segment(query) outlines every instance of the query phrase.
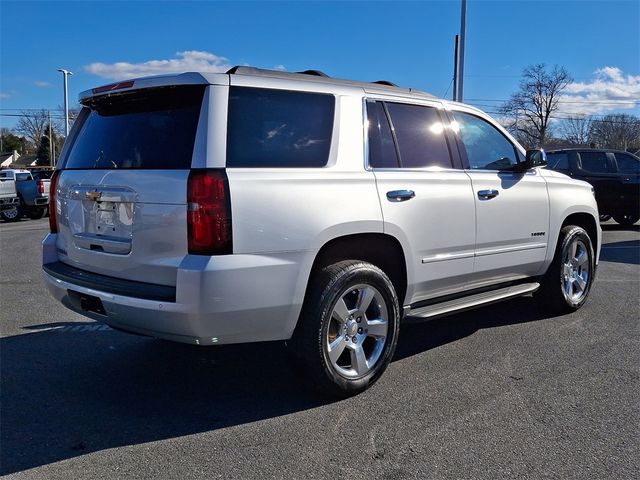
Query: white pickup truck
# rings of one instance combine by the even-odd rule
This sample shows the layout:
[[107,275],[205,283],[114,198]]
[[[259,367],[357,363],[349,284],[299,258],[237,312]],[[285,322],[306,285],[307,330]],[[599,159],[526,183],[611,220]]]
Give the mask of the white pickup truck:
[[15,179],[13,176],[8,174],[7,171],[2,170],[0,173],[0,216],[6,221],[14,221],[19,219],[19,198],[17,194]]
[[313,384],[339,395],[357,394],[377,380],[393,357],[403,317],[426,319],[533,293],[556,314],[575,311],[585,303],[593,281],[601,244],[598,210],[591,185],[544,168],[546,155],[540,150],[526,151],[495,121],[478,109],[384,82],[367,83],[332,79],[316,71],[288,73],[236,67],[225,73],[191,73],[128,80],[81,93],[83,108],[63,148],[52,182],[51,233],[43,240],[43,276],[51,294],[69,308],[124,331],[199,345],[285,340],[305,377]]
[[30,219],[38,219],[43,217],[47,212],[49,200],[50,178],[51,171],[44,170],[40,171],[33,171],[18,169],[5,169],[0,172],[0,180],[13,182],[18,199],[18,204],[4,214],[4,218],[9,221],[15,221],[20,219],[23,215],[27,215]]

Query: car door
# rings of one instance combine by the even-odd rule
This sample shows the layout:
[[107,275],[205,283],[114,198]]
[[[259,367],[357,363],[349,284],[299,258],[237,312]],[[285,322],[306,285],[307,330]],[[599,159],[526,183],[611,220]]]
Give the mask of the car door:
[[621,152],[615,152],[613,154],[617,168],[617,172],[620,184],[619,192],[618,194],[620,209],[624,214],[631,215],[638,215],[640,212],[640,159],[632,154]]
[[521,154],[503,131],[489,120],[474,112],[457,110],[452,112],[460,150],[467,173],[472,183],[476,212],[475,262],[469,288],[473,288],[521,279],[539,274],[546,255],[549,231],[549,199],[545,180],[536,169],[521,173],[514,172],[512,168],[521,158]]
[[475,238],[475,209],[470,180],[461,168],[455,149],[440,112],[441,104],[434,102],[421,105],[369,99],[366,106],[368,121],[368,165],[374,172],[383,215],[385,232],[399,239],[405,249],[409,276],[406,303],[413,303],[459,291],[464,288],[473,269],[473,253]]
[[611,158],[604,151],[592,150],[584,150],[578,152],[577,164],[578,178],[591,184],[594,188],[596,199],[600,214],[611,214],[618,211],[619,202],[620,180],[618,175],[615,169]]

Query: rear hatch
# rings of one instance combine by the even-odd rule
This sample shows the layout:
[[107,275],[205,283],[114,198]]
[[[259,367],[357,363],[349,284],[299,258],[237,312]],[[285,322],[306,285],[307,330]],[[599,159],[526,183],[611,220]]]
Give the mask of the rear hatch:
[[197,127],[205,85],[180,85],[135,90],[85,99],[83,109],[70,139],[71,143],[64,156],[55,199],[58,227],[57,250],[61,261],[81,269],[123,279],[174,286],[178,264],[187,253],[187,181],[191,166]]

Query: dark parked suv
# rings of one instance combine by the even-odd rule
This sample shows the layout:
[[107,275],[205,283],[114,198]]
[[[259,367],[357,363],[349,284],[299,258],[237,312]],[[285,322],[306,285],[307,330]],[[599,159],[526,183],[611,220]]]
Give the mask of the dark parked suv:
[[574,178],[589,182],[594,188],[601,219],[606,220],[613,217],[616,222],[623,225],[632,225],[640,220],[640,158],[630,153],[621,151],[597,149],[564,149],[547,152],[548,168],[564,173]]

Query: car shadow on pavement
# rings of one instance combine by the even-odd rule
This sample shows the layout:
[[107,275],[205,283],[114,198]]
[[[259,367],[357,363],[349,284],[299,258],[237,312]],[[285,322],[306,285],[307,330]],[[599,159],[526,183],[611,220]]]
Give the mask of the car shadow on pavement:
[[600,260],[607,262],[624,263],[636,265],[640,265],[640,240],[630,240],[628,241],[624,241],[612,243],[604,244],[601,249]]
[[600,224],[602,231],[631,231],[640,232],[640,225],[637,224],[631,225],[609,224]]
[[[224,428],[311,409],[335,401],[310,390],[293,373],[281,342],[206,348],[172,343],[120,333],[97,323],[57,322],[52,324],[26,327],[31,332],[0,339],[2,410],[2,428],[0,434],[0,474],[8,474],[111,448],[150,442]],[[403,325],[394,361],[414,355],[473,334],[476,330],[544,319],[545,315],[533,307],[533,299],[523,298],[506,303],[424,323]]]

